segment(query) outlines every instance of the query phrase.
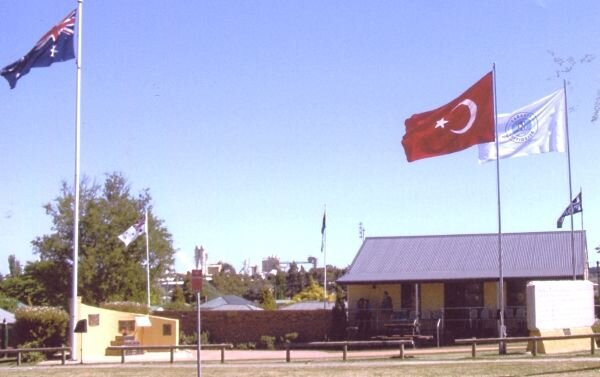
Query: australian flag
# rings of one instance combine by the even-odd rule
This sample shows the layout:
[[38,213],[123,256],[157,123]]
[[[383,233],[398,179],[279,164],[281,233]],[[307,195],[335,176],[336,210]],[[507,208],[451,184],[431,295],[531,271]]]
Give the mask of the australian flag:
[[565,217],[572,215],[576,213],[579,213],[583,211],[582,204],[582,193],[580,192],[571,202],[571,203],[563,212],[563,213],[557,221],[557,226],[558,228],[562,228],[563,222]]
[[75,58],[73,43],[76,10],[72,10],[66,17],[43,36],[27,54],[17,61],[3,68],[0,73],[8,82],[12,90],[15,87],[18,79],[29,72],[32,67],[46,67],[55,62],[60,62]]

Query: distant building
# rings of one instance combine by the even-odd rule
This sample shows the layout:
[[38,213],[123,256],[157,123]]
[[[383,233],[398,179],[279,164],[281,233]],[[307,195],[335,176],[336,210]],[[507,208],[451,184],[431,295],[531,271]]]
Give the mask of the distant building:
[[263,259],[262,262],[262,273],[265,274],[271,273],[273,271],[278,271],[281,269],[279,257],[275,256],[270,256],[268,257]]

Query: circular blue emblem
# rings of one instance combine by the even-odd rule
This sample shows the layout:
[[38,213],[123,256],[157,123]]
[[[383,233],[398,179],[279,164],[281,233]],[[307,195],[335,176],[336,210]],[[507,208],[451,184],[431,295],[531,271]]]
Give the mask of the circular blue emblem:
[[505,125],[505,137],[515,142],[521,143],[526,142],[532,138],[536,133],[538,129],[538,120],[534,113],[526,112],[518,113],[512,116]]

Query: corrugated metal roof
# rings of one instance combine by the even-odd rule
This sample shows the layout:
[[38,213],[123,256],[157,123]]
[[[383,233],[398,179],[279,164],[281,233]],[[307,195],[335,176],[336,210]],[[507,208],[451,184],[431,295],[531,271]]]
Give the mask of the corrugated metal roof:
[[7,324],[13,324],[16,322],[15,317],[13,313],[7,311],[0,308],[0,323],[6,321]]
[[329,310],[333,309],[335,303],[331,302],[328,302],[324,305],[323,301],[302,301],[287,306],[280,309],[281,310],[322,310],[324,309]]
[[[498,233],[482,234],[388,237],[374,237],[366,238],[347,273],[336,281],[343,284],[370,282],[428,281],[467,279],[497,279],[499,275]],[[529,277],[542,278],[572,277],[571,231],[551,231],[553,232],[502,233],[503,274],[505,278]],[[576,267],[577,276],[583,274],[587,251],[585,231],[575,231],[575,243]]]
[[218,297],[203,304],[201,304],[201,309],[214,310],[264,310],[252,302],[241,297],[233,295],[226,295],[224,296]]

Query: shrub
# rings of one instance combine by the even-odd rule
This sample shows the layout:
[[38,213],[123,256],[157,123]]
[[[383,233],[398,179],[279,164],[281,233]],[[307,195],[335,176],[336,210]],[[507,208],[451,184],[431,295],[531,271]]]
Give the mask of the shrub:
[[26,307],[15,310],[15,317],[16,321],[14,331],[16,342],[20,347],[59,347],[66,343],[66,332],[69,320],[68,314],[63,309],[52,307]]
[[243,350],[252,350],[256,349],[256,343],[250,342],[246,343],[240,343],[235,346],[236,349]]
[[[180,331],[180,336],[179,338],[180,344],[185,345],[193,345],[197,344],[197,332],[194,332],[190,334],[185,333],[182,331]],[[201,344],[210,344],[210,335],[208,331],[206,331],[201,333]]]
[[100,304],[101,307],[105,309],[113,310],[132,313],[141,314],[149,314],[149,308],[144,304],[136,302],[123,301],[125,302],[108,302]]
[[298,337],[300,335],[296,332],[291,332],[293,333],[289,333],[285,334],[281,341],[284,343],[291,343],[295,341]]
[[[39,352],[26,352],[21,354],[22,360],[22,362],[29,363],[37,363],[46,360],[46,356],[43,353]],[[35,340],[30,342],[25,342],[18,347],[23,348],[36,348],[40,347]]]
[[264,349],[270,350],[274,350],[275,348],[275,339],[277,339],[273,336],[266,336],[264,335],[260,337],[259,346],[259,348]]

